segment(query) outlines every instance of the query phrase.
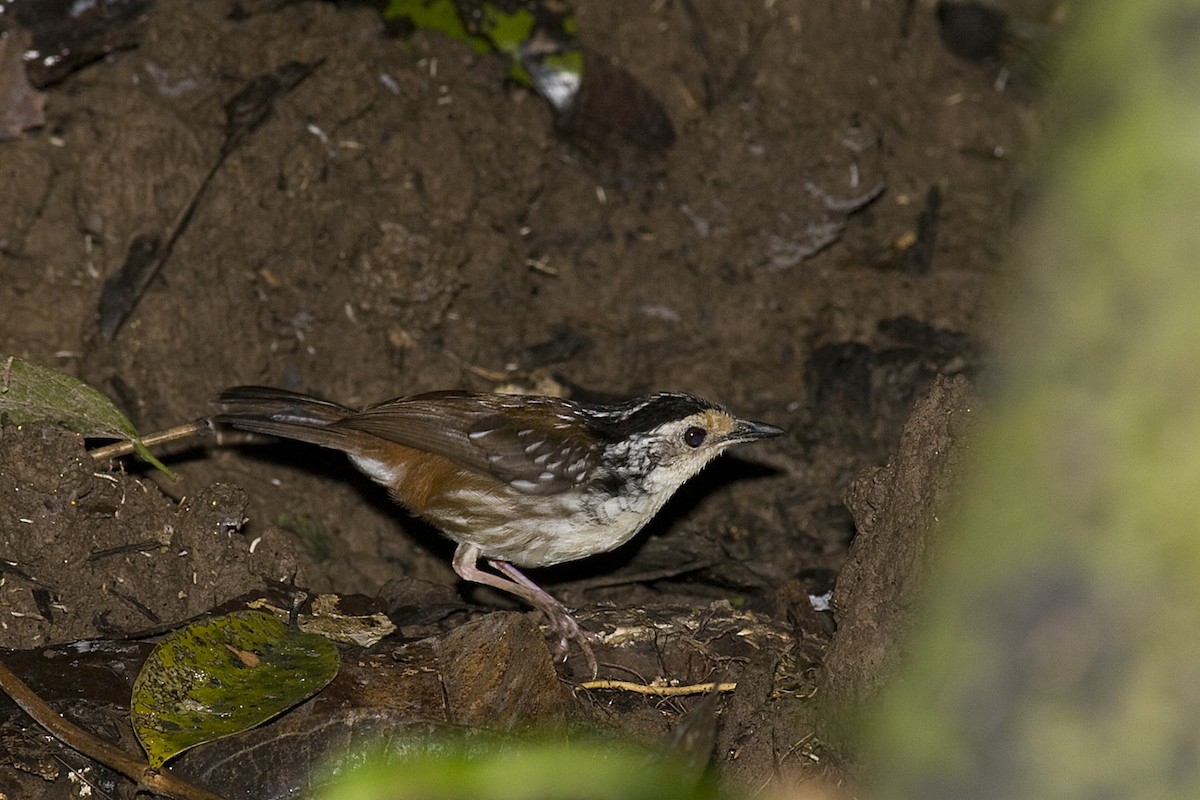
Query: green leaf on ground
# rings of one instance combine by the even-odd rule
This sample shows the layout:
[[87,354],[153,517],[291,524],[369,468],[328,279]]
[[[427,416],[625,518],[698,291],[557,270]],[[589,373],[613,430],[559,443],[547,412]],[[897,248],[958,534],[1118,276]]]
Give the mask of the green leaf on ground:
[[0,354],[0,414],[12,425],[47,420],[61,424],[73,431],[89,437],[131,440],[138,456],[174,480],[176,475],[149,452],[141,440],[132,422],[104,395],[87,384],[60,371],[34,364],[19,358]]
[[243,611],[195,622],[166,636],[147,659],[134,683],[131,708],[133,726],[153,769],[191,747],[243,732],[273,718],[315,694],[332,680],[338,671],[339,659],[335,644],[322,636],[297,632],[272,615],[255,611]]

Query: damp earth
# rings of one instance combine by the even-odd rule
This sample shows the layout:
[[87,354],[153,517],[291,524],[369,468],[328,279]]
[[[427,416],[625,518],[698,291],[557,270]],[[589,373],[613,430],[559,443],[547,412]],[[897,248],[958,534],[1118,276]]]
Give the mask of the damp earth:
[[[619,91],[566,124],[542,98],[511,79],[507,61],[428,30],[398,30],[367,4],[199,0],[145,5],[107,31],[95,58],[35,89],[45,121],[0,143],[0,352],[64,371],[105,392],[144,434],[203,418],[223,387],[256,383],[315,393],[352,406],[435,389],[502,390],[604,399],[668,390],[693,392],[788,434],[728,453],[685,487],[635,541],[612,553],[535,573],[593,635],[602,678],[644,685],[738,684],[706,705],[704,693],[674,697],[577,686],[591,677],[578,653],[555,665],[539,618],[507,596],[457,581],[448,540],[404,512],[339,454],[292,443],[186,440],[164,450],[176,483],[133,458],[95,462],[88,451],[100,444],[49,424],[6,425],[0,435],[0,642],[5,661],[64,712],[136,753],[126,718],[129,684],[154,637],[200,615],[257,601],[309,613],[315,597],[333,595],[347,617],[387,618],[396,631],[366,649],[345,644],[343,672],[325,692],[272,724],[184,755],[176,769],[228,797],[280,797],[308,787],[305,766],[345,745],[403,730],[585,728],[659,747],[682,725],[694,727],[721,777],[755,788],[772,779],[852,781],[852,757],[822,735],[819,707],[869,697],[894,664],[908,597],[968,424],[972,384],[985,364],[989,326],[1036,125],[1037,71],[996,58],[964,59],[946,47],[932,2],[580,2],[572,4],[587,62]],[[0,785],[13,797],[68,797],[84,757],[31,735],[27,718],[0,699]],[[119,323],[108,317],[112,281],[140,252],[157,262]],[[267,91],[253,126],[231,128],[235,100]],[[619,119],[632,84],[655,111]],[[102,767],[90,766],[97,785],[130,789]]]

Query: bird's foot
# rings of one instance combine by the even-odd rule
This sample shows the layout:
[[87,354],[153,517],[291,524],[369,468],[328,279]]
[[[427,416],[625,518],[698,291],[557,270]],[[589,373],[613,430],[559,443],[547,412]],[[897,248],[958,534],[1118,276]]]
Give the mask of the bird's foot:
[[557,608],[552,611],[546,608],[539,609],[546,615],[552,631],[559,636],[552,650],[556,663],[564,663],[568,658],[572,641],[578,645],[586,660],[593,679],[598,676],[598,664],[586,633],[567,609],[555,600]]

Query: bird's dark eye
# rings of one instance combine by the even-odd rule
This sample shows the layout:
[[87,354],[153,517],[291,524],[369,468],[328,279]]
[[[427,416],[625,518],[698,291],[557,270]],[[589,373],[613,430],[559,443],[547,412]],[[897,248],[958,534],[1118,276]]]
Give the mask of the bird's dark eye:
[[707,433],[703,428],[693,426],[688,428],[685,432],[683,437],[686,444],[693,448],[698,448],[705,440]]

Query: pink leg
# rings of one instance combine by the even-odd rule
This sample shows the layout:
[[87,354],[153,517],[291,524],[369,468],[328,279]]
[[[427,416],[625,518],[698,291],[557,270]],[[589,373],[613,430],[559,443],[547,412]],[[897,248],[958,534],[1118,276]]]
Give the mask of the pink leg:
[[543,590],[511,564],[500,559],[488,559],[488,563],[503,575],[497,575],[482,570],[476,565],[482,553],[477,547],[464,542],[459,545],[455,552],[453,566],[457,574],[465,580],[493,587],[519,597],[546,616],[552,629],[561,637],[554,651],[558,660],[565,661],[571,639],[578,643],[594,676],[598,673],[598,664],[585,634],[566,608],[550,594]]

